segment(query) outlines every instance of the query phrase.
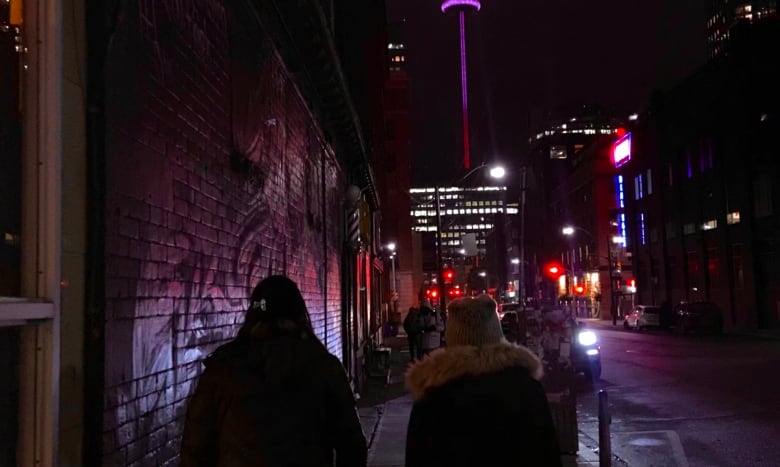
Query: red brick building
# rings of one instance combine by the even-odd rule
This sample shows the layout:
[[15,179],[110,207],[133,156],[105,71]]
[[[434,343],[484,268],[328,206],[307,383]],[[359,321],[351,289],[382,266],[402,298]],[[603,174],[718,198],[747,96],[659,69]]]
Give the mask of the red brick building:
[[18,124],[21,149],[0,146],[18,167],[17,205],[2,205],[6,236],[1,258],[4,275],[0,313],[2,368],[9,375],[9,403],[1,409],[0,465],[175,465],[184,412],[204,357],[235,334],[243,319],[247,296],[257,281],[273,273],[287,274],[299,283],[312,315],[315,330],[331,352],[341,358],[358,392],[362,390],[364,349],[372,334],[371,323],[379,309],[377,254],[379,199],[370,162],[373,149],[366,139],[376,114],[366,111],[366,101],[382,101],[382,85],[361,78],[353,50],[370,51],[362,41],[337,42],[334,27],[356,20],[371,22],[378,10],[340,11],[341,2],[236,1],[203,0],[99,3],[16,0],[0,8],[0,22],[21,40],[0,41],[3,76],[3,93],[19,105],[3,107],[3,143],[9,141],[6,121]]

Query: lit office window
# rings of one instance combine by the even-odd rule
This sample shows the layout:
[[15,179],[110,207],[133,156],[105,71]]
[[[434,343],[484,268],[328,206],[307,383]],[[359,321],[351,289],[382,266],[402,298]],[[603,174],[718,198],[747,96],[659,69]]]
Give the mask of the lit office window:
[[701,225],[702,230],[712,230],[717,228],[717,220],[712,219],[714,220],[709,220],[705,222]]
[[727,214],[727,224],[732,225],[732,224],[736,224],[740,222],[740,213],[739,211],[735,211]]

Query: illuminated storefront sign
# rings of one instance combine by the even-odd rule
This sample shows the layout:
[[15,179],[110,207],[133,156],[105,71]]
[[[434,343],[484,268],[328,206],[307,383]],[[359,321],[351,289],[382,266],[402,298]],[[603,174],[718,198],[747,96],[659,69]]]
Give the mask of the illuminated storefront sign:
[[612,161],[615,167],[620,167],[629,161],[631,157],[631,133],[627,133],[615,142],[612,146],[611,151]]

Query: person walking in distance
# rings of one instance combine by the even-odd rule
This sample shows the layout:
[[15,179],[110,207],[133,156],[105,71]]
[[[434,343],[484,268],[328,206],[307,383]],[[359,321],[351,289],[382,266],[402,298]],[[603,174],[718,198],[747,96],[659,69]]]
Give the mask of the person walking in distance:
[[421,334],[421,346],[422,354],[426,355],[435,350],[441,347],[441,333],[444,329],[444,323],[439,313],[435,311],[429,301],[425,300],[420,305],[420,319],[422,327]]
[[406,372],[405,381],[414,401],[408,425],[405,454],[407,467],[484,466],[505,467],[522,465],[552,467],[561,466],[560,450],[547,398],[541,383],[543,368],[539,358],[525,347],[510,343],[504,339],[496,311],[496,302],[486,294],[481,296],[457,299],[449,304],[445,332],[447,345],[412,365]]
[[367,460],[367,445],[357,414],[355,400],[344,369],[338,359],[330,354],[314,333],[306,305],[296,284],[285,276],[270,276],[259,283],[252,293],[245,321],[234,340],[220,347],[204,361],[205,367],[187,409],[180,457],[182,467],[205,466],[316,466],[365,467]]
[[415,307],[410,307],[408,312],[403,322],[404,331],[406,331],[410,357],[412,362],[421,357],[421,336],[422,326],[419,308]]

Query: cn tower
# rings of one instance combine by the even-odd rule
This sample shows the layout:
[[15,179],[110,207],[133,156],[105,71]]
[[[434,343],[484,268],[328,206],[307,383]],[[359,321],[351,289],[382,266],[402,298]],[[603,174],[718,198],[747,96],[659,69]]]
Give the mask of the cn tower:
[[470,157],[468,107],[467,69],[466,58],[465,25],[465,17],[466,11],[471,10],[479,11],[481,8],[481,4],[479,0],[444,0],[441,5],[441,10],[444,14],[449,10],[457,11],[459,18],[460,47],[461,82],[462,88],[462,114],[464,157],[464,168],[469,169],[471,164]]

